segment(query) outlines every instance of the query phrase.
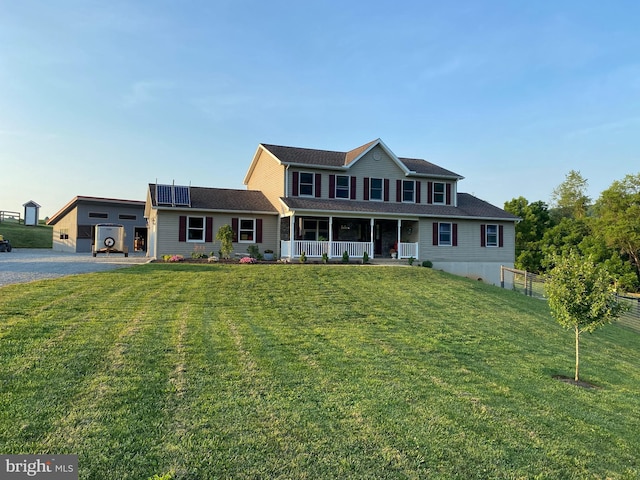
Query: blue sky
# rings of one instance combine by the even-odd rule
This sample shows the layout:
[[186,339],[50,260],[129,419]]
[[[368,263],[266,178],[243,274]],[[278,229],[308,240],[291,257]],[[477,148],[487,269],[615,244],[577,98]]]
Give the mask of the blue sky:
[[53,214],[76,195],[144,200],[150,181],[239,189],[259,142],[345,151],[380,137],[398,156],[423,158],[464,176],[458,188],[499,206],[517,196],[549,202],[551,193],[571,169],[579,170],[589,183],[589,193],[594,199],[615,180],[640,172],[640,1],[392,1],[182,1],[0,0],[0,209],[22,211],[22,204],[32,199],[41,205],[41,217]]

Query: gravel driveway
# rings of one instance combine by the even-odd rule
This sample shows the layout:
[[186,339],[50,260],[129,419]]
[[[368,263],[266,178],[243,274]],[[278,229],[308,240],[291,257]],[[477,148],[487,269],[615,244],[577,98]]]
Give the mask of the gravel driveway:
[[150,260],[142,254],[131,254],[125,258],[123,254],[99,254],[94,258],[91,253],[68,253],[54,252],[49,249],[29,249],[15,248],[10,252],[0,252],[0,287],[9,284],[30,282],[36,280],[61,277],[67,275],[105,271],[145,263]]

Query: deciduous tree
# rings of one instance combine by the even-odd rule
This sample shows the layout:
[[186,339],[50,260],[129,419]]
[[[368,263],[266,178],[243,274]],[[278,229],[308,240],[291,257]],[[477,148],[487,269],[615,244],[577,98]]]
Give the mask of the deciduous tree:
[[640,281],[640,174],[635,175],[628,175],[621,181],[615,181],[607,190],[603,191],[595,206],[596,226],[598,233],[603,236],[608,245],[615,248],[628,257],[635,269],[637,277]]
[[587,180],[581,175],[579,171],[572,170],[565,176],[565,181],[553,190],[551,197],[553,207],[558,211],[561,217],[566,217],[580,219],[585,217],[591,201],[590,197],[586,195],[588,184]]
[[613,289],[613,280],[604,267],[595,263],[589,258],[582,257],[576,250],[572,250],[567,254],[554,256],[552,260],[554,266],[549,273],[544,286],[545,291],[552,314],[561,325],[568,329],[573,329],[575,336],[575,381],[579,381],[580,335],[585,332],[593,332],[598,328],[616,319],[624,311],[624,306],[616,301]]

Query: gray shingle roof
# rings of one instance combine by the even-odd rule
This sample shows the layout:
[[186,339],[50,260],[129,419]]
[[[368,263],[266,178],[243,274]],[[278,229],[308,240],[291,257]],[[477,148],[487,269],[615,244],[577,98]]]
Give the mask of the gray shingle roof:
[[[330,167],[341,168],[348,165],[363,152],[373,145],[377,141],[373,141],[348,152],[322,150],[266,144],[260,144],[281,161],[284,164],[308,165],[310,167]],[[398,158],[410,171],[422,175],[429,175],[441,177],[462,178],[462,176],[422,159]]]
[[[195,187],[190,187],[191,205],[191,209],[213,210],[224,211],[244,211],[278,213],[262,192],[253,190],[225,189],[217,188]],[[155,196],[156,191],[155,184],[149,184],[150,193],[153,206],[158,206]],[[180,206],[175,208],[185,209],[190,207]]]
[[391,202],[381,202],[323,199],[296,197],[280,198],[288,208],[295,210],[373,214],[410,215],[430,217],[470,218],[502,220],[507,221],[515,221],[519,218],[470,194],[458,193],[458,206],[433,205]]

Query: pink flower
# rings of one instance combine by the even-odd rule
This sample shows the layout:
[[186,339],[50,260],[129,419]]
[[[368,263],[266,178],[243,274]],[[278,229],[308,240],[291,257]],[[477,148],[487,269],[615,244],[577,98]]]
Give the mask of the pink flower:
[[250,257],[246,256],[248,257],[243,257],[241,258],[239,263],[244,264],[250,264],[257,263],[257,260],[254,258]]

